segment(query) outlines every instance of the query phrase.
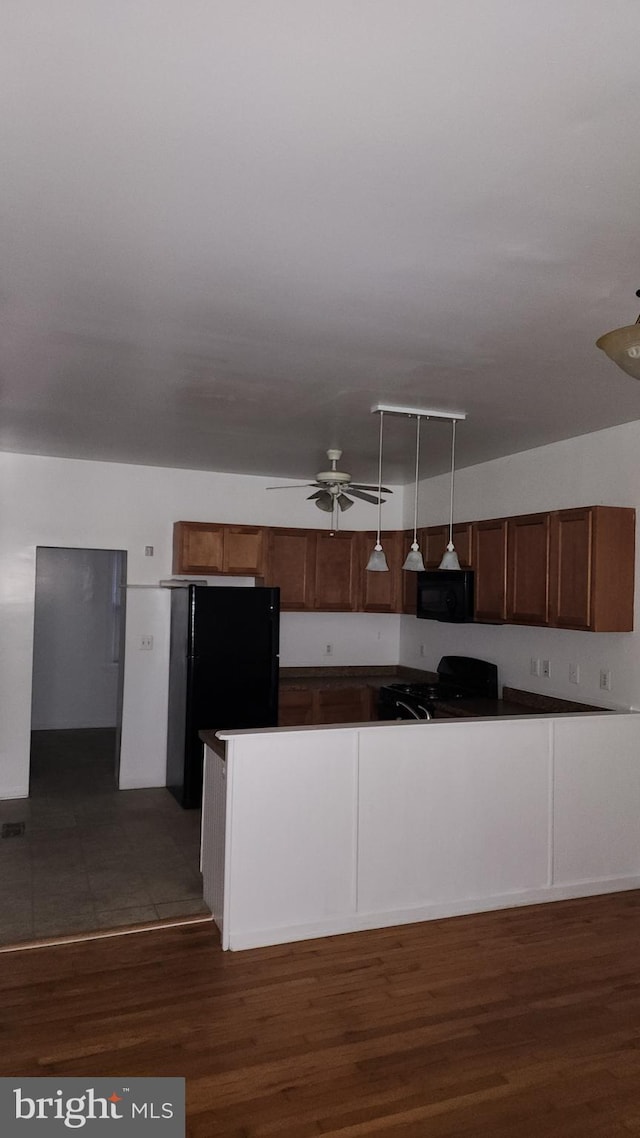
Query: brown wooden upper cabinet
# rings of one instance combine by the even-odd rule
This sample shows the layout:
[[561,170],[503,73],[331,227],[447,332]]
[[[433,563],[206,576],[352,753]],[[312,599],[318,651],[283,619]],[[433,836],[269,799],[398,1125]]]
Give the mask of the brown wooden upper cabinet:
[[174,524],[173,545],[173,573],[223,573],[224,528],[223,524],[215,524],[179,521]]
[[404,547],[404,535],[402,531],[382,533],[382,543],[389,568],[388,572],[372,572],[366,570],[366,565],[376,541],[376,531],[365,531],[357,534],[358,555],[358,564],[360,576],[360,610],[370,612],[401,612],[403,577],[412,577],[415,588],[416,574],[402,571],[402,564],[406,555]]
[[[422,551],[426,569],[438,569],[449,540],[449,525],[441,525],[419,530],[418,538]],[[456,523],[453,527],[453,540],[461,568],[469,568],[472,564],[472,528],[471,523]]]
[[549,623],[550,514],[544,513],[507,518],[507,595],[506,616],[507,622],[545,625]]
[[358,544],[356,532],[346,531],[339,532],[317,531],[314,556],[313,591],[313,606],[316,611],[358,611],[359,607]]
[[421,548],[426,569],[438,569],[448,542],[448,526],[441,525],[424,528],[418,531],[418,540]]
[[292,528],[271,528],[268,534],[268,545],[267,566],[265,574],[265,585],[280,587],[280,611],[309,611],[314,609],[314,586],[316,531]]
[[262,576],[265,568],[265,532],[264,527],[178,521],[174,526],[173,561],[173,573],[222,574],[248,576]]
[[507,519],[496,519],[473,523],[473,564],[475,572],[475,620],[499,623],[506,619],[507,603]]
[[[627,508],[596,506],[582,508],[454,525],[454,542],[461,566],[475,569],[475,619],[480,622],[529,624],[601,632],[632,631],[635,554],[635,510]],[[417,575],[401,568],[412,541],[413,530],[391,531],[382,535],[389,573],[367,573],[365,566],[375,541],[375,532],[275,528],[181,521],[174,524],[174,574],[221,574],[264,577],[267,584],[280,587],[282,611],[322,611],[415,612]],[[418,539],[427,568],[437,568],[448,540],[447,525],[418,530]]]
[[[417,605],[417,574],[414,572],[401,570],[402,604],[401,612],[415,616]],[[413,542],[413,529],[403,531],[403,552],[402,563]],[[424,558],[424,544],[421,538],[421,531],[418,531],[418,541],[423,552],[423,560]]]
[[601,632],[631,631],[633,627],[633,609],[635,554],[635,510],[628,508],[596,506],[555,512],[551,517],[551,622],[554,626]]

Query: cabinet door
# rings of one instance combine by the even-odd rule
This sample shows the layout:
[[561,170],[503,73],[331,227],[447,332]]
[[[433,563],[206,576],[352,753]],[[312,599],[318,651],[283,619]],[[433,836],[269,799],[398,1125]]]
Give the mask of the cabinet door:
[[370,689],[363,686],[345,688],[327,688],[316,692],[317,713],[314,721],[320,724],[360,722],[367,722],[372,718],[371,707]]
[[438,569],[448,542],[448,526],[441,525],[428,527],[419,531],[418,537],[426,569]]
[[280,590],[280,611],[308,611],[314,608],[313,588],[314,558],[316,533],[312,530],[277,528],[272,528],[269,533],[269,537],[265,583],[270,586],[278,586]]
[[499,623],[506,620],[507,522],[506,518],[474,523],[473,560],[475,575],[475,620]]
[[507,519],[507,565],[507,620],[516,623],[545,625],[549,623],[550,514],[537,514],[520,516]]
[[265,531],[263,527],[238,526],[226,525],[224,535],[223,572],[227,574],[249,576],[262,576],[264,572],[265,560],[264,552],[265,548]]
[[173,559],[173,572],[180,574],[196,573],[213,574],[223,573],[224,526],[220,524],[178,521],[174,526]]
[[302,689],[291,690],[284,687],[279,690],[278,725],[284,727],[307,725],[314,723],[313,712],[313,692],[308,689]]
[[552,589],[551,623],[566,628],[589,629],[591,622],[591,582],[593,543],[593,511],[589,508],[556,512],[553,516],[551,573]]
[[473,556],[472,523],[456,523],[453,527],[453,540],[461,568],[469,568],[473,567]]
[[[438,569],[449,541],[449,527],[445,525],[425,528],[419,532],[418,537],[423,554],[426,569]],[[461,568],[469,568],[472,564],[472,528],[471,523],[456,523],[453,527],[453,540]]]
[[593,520],[593,561],[591,577],[592,595],[591,630],[597,632],[624,632],[633,630],[634,607],[635,551],[635,509],[620,507],[597,506],[592,508]]
[[[417,604],[417,574],[413,572],[401,570],[402,578],[402,611],[408,614],[415,615]],[[413,541],[413,529],[404,531],[403,538],[403,560],[410,548]],[[422,531],[418,531],[417,539],[424,556],[424,544],[422,538]]]
[[373,572],[365,570],[367,562],[376,542],[376,532],[365,531],[357,535],[357,543],[359,547],[358,560],[361,572],[360,579],[360,611],[375,612],[401,612],[401,592],[403,584],[402,577],[412,576],[415,584],[415,574],[404,573],[401,567],[406,554],[403,548],[403,535],[401,531],[395,531],[382,534],[382,543],[389,568],[389,572]]
[[338,532],[318,531],[316,537],[313,583],[314,609],[320,611],[357,611],[359,606],[359,575],[357,571],[357,557],[358,551],[357,534],[349,531]]

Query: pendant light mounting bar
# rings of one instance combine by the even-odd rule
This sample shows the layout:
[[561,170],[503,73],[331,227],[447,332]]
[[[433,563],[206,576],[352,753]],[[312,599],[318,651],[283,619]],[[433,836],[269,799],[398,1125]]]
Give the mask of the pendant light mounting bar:
[[454,412],[426,409],[421,409],[409,407],[383,404],[376,404],[371,409],[371,413],[383,413],[408,417],[417,417],[425,419],[438,419],[452,422],[466,420],[466,412]]

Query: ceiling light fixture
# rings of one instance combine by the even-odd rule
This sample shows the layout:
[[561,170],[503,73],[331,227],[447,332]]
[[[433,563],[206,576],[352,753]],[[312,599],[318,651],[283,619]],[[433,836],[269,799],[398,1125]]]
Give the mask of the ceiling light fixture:
[[381,543],[382,473],[383,437],[383,425],[384,411],[380,408],[379,447],[378,476],[378,519],[376,543],[366,566],[366,571],[383,572],[388,571],[388,566],[385,554]]
[[439,566],[439,569],[448,570],[459,570],[460,566],[458,557],[454,547],[452,535],[453,527],[454,497],[455,455],[455,442],[456,420],[455,417],[452,421],[451,469],[450,482],[450,508],[449,531],[449,541],[445,552]]
[[[402,406],[383,404],[376,404],[371,408],[372,412],[380,414],[379,485],[382,477],[382,421],[384,413],[417,419],[415,488],[414,495],[414,542],[402,568],[422,572],[425,567],[417,541],[418,466],[419,462],[419,442],[420,420],[425,419],[445,420],[452,423],[453,430],[452,441],[451,497],[450,512],[450,541],[442,561],[440,568],[449,569],[460,568],[452,540],[454,463],[455,455],[455,426],[457,421],[466,420],[465,412],[455,412],[428,410]],[[380,538],[381,528],[381,502],[379,502],[378,513],[378,528],[376,545],[367,565],[367,570],[384,571],[388,569]]]
[[419,463],[420,431],[421,415],[417,414],[416,441],[415,477],[414,496],[414,516],[413,541],[402,568],[405,570],[416,572],[422,572],[426,569],[424,563],[417,539],[418,498],[419,476]]
[[[640,314],[635,324],[618,328],[600,337],[596,342],[596,346],[605,352],[610,359],[626,373],[635,379],[640,381]],[[640,289],[636,291],[636,296],[640,298]]]

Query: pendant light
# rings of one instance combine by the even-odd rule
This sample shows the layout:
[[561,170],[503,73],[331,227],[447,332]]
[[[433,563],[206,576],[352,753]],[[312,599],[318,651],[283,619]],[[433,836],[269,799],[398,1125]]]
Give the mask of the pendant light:
[[381,540],[382,474],[383,432],[383,422],[384,412],[380,410],[379,451],[378,474],[378,519],[376,543],[366,566],[367,571],[383,572],[388,571],[388,566],[385,554],[382,548]]
[[452,534],[453,528],[454,492],[455,460],[455,440],[456,420],[452,419],[451,470],[450,501],[449,540],[447,547],[438,569],[449,570],[459,570],[460,566],[458,557],[454,547]]
[[421,416],[417,415],[416,443],[415,479],[414,500],[414,517],[413,542],[403,565],[403,570],[418,572],[423,572],[425,569],[423,558],[417,540],[418,495],[420,428]]
[[[603,335],[596,342],[596,346],[603,350],[607,356],[632,378],[640,380],[640,315],[635,324],[619,328]],[[636,296],[640,296],[640,289],[636,291]]]

